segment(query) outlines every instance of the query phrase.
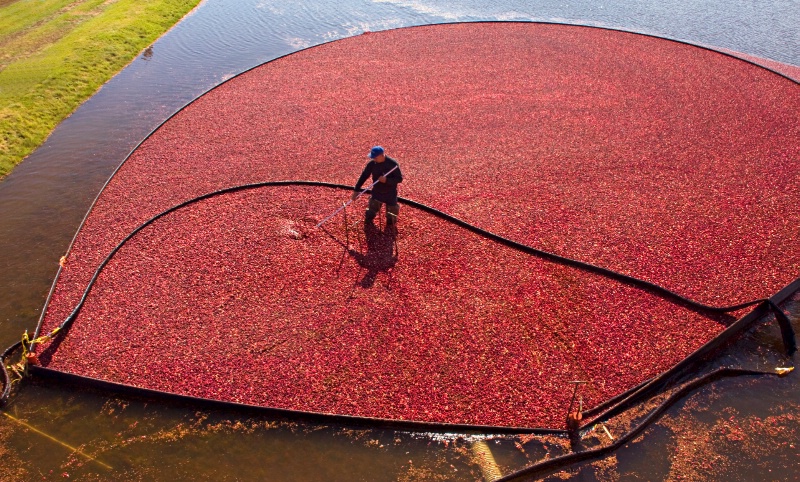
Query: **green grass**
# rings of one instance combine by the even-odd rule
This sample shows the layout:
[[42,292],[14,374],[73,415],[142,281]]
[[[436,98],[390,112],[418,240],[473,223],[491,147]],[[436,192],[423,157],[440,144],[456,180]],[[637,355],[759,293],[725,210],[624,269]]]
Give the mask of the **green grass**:
[[0,0],[0,177],[4,176],[17,164],[43,142],[56,126],[105,83],[201,1],[194,0]]

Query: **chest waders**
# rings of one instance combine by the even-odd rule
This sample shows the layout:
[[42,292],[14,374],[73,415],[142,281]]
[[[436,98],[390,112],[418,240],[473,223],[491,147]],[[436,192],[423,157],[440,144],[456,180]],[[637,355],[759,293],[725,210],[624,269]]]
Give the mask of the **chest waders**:
[[383,204],[386,204],[386,220],[387,226],[393,226],[396,224],[399,213],[399,204],[395,203],[393,204],[389,204],[379,200],[374,197],[371,197],[368,204],[365,214],[365,223],[373,223],[376,216],[379,212]]

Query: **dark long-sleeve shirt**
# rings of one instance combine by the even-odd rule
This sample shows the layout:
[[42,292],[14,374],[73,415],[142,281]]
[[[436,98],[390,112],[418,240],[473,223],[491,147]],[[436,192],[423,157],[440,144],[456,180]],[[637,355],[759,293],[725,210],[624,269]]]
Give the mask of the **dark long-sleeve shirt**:
[[377,182],[372,188],[372,197],[379,201],[392,205],[397,204],[397,186],[403,179],[398,163],[387,155],[382,163],[378,163],[372,160],[367,163],[362,173],[354,187],[355,192],[361,190],[362,186],[371,175],[373,182],[385,175],[396,166],[398,166],[395,170],[386,176],[386,183]]

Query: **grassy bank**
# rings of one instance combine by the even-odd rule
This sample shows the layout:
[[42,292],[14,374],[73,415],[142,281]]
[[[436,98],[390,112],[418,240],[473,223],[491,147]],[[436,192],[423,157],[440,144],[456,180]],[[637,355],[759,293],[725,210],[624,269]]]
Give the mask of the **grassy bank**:
[[0,178],[44,141],[57,124],[69,115],[101,86],[198,4],[201,0],[0,0]]

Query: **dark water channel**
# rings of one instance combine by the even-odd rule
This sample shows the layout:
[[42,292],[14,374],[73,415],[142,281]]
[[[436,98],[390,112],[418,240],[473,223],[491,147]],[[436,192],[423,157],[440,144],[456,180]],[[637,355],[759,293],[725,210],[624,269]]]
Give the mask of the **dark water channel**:
[[[47,141],[0,184],[0,344],[3,348],[18,340],[24,330],[33,331],[62,257],[90,204],[110,175],[140,140],[175,111],[211,87],[244,70],[305,47],[369,31],[440,22],[488,20],[540,20],[620,28],[729,49],[800,66],[800,9],[797,2],[634,0],[616,2],[560,1],[341,0],[207,0],[64,121]],[[482,472],[472,463],[462,434],[419,434],[386,430],[372,430],[262,418],[124,398],[40,381],[26,384],[12,400],[1,419],[3,455],[9,462],[26,465],[20,480],[76,478],[112,480],[480,480]],[[671,417],[687,416],[698,423],[710,423],[733,412],[764,417],[787,400],[800,401],[800,375],[776,381],[728,382],[698,394],[704,410],[689,410],[681,403],[670,412]],[[617,452],[616,467],[606,473],[587,466],[575,471],[576,480],[604,480],[605,475],[624,480],[659,480],[669,478],[672,468],[667,454],[678,442],[673,428],[657,424],[641,441]],[[793,363],[780,357],[778,332],[772,327],[751,334],[714,363],[766,368]],[[768,478],[791,481],[797,474],[783,462],[784,453],[776,449],[728,457],[743,481]],[[501,437],[489,443],[501,468],[509,472],[535,461],[537,454],[520,450],[515,437]],[[761,442],[783,447],[781,434]],[[52,439],[14,421],[10,416],[28,423]],[[797,326],[798,303],[789,307]]]

